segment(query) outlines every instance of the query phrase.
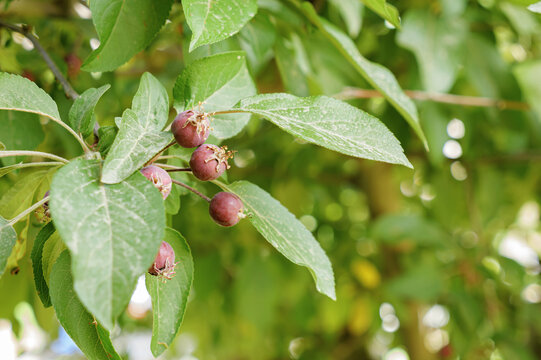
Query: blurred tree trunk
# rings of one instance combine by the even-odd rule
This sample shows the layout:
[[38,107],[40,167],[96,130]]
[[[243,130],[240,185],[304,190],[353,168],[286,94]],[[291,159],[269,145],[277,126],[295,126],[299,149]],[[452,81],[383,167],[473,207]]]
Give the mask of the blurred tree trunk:
[[[401,207],[402,196],[399,188],[399,184],[393,181],[392,165],[378,162],[361,161],[361,176],[360,183],[367,197],[372,219],[389,214],[398,212]],[[419,320],[420,303],[413,302],[408,303],[408,318],[400,318],[401,325],[400,330],[406,346],[410,359],[421,359],[426,360],[437,359],[436,355],[429,352],[424,345],[424,334],[422,331],[423,325]],[[381,246],[381,250],[385,261],[385,267],[383,270],[383,277],[387,279],[382,283],[387,283],[387,280],[398,275],[402,272],[399,261],[399,254],[393,249],[387,246]]]

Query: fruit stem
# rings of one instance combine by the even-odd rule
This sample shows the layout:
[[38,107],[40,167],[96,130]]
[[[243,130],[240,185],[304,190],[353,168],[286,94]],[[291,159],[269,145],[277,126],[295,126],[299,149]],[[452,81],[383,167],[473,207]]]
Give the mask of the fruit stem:
[[153,164],[164,169],[167,171],[191,171],[191,168],[182,168],[175,166],[167,164],[161,163],[155,163]]
[[145,167],[151,164],[159,158],[163,152],[165,152],[167,149],[176,144],[176,142],[174,139],[172,142],[167,145],[162,149],[148,161],[144,164],[144,168]]
[[18,150],[14,151],[10,151],[2,150],[4,151],[0,151],[0,158],[4,157],[17,156],[40,156],[46,158],[47,158],[61,162],[65,164],[69,162],[68,160],[56,155],[44,152],[32,151],[20,151]]
[[191,168],[166,168],[166,171],[169,172],[190,172],[192,171]]
[[193,188],[186,184],[176,180],[172,179],[172,182],[178,185],[187,189],[200,197],[206,201],[210,203],[211,199],[197,190]]
[[237,109],[239,110],[230,110],[216,111],[208,114],[209,116],[213,116],[223,114],[243,113],[244,113],[248,112],[243,110]]
[[49,201],[50,197],[51,196],[46,196],[41,200],[25,210],[21,213],[9,221],[8,225],[12,226],[29,214],[41,206],[48,201]]

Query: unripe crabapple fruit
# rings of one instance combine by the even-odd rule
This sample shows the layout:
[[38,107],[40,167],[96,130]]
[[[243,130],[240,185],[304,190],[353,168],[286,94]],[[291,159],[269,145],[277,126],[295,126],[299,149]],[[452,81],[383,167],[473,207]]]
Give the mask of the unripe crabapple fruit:
[[[35,214],[38,220],[39,221],[43,223],[48,222],[51,218],[50,210],[49,205],[49,201],[46,201],[42,206],[35,211]],[[48,191],[44,194],[43,199],[44,199],[49,196],[50,192]]]
[[173,249],[169,243],[162,241],[160,248],[153,263],[148,270],[149,273],[153,275],[160,276],[164,278],[169,279],[175,274],[175,269],[176,265],[175,260],[175,254]]
[[195,112],[191,110],[187,110],[177,115],[171,126],[171,130],[178,144],[183,147],[187,148],[191,148],[199,146],[205,142],[209,136],[210,124],[207,114]]
[[219,177],[230,167],[227,161],[228,159],[233,157],[233,151],[228,151],[226,146],[221,147],[211,144],[205,144],[198,147],[193,153],[190,160],[190,167],[194,176],[200,180],[205,181],[217,179]]
[[140,170],[142,171],[140,172],[149,180],[153,183],[155,187],[159,190],[162,195],[164,200],[167,198],[171,191],[172,185],[172,181],[170,175],[163,169],[154,165],[150,165]]
[[238,223],[240,219],[244,218],[245,214],[243,212],[244,207],[242,202],[239,197],[234,194],[227,192],[219,192],[211,200],[209,208],[209,212],[212,219],[221,226],[229,227]]

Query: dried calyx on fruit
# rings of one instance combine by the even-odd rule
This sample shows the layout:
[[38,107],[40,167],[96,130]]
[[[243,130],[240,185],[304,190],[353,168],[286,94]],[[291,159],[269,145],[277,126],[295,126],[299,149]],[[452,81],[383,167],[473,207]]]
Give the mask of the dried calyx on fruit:
[[159,190],[162,195],[164,200],[167,198],[171,191],[172,187],[172,181],[170,175],[163,169],[157,166],[153,165],[148,166],[141,169],[141,173],[149,180],[153,183],[155,187]]
[[148,272],[152,275],[158,276],[164,279],[171,279],[175,274],[175,268],[177,263],[175,263],[175,254],[173,249],[169,243],[162,241],[160,248],[154,262],[148,270]]
[[[36,209],[35,214],[35,215],[39,222],[45,223],[51,220],[51,217],[49,205],[49,201],[46,201],[40,208]],[[49,197],[50,192],[48,191],[44,194],[43,199],[45,199],[48,195]]]
[[226,169],[229,169],[228,159],[233,158],[234,151],[228,151],[226,146],[219,147],[212,144],[204,144],[197,148],[193,153],[190,160],[190,167],[194,176],[200,180],[205,181],[217,179],[219,177],[224,173]]
[[210,127],[209,115],[206,113],[194,110],[189,110],[181,113],[176,117],[171,126],[171,130],[177,143],[181,146],[187,148],[193,148],[202,145],[207,139],[209,135]]
[[243,213],[244,207],[242,202],[238,196],[232,193],[226,192],[218,192],[212,199],[209,206],[209,212],[212,219],[218,224],[222,226],[229,227],[238,223],[240,219],[241,219],[247,216]]

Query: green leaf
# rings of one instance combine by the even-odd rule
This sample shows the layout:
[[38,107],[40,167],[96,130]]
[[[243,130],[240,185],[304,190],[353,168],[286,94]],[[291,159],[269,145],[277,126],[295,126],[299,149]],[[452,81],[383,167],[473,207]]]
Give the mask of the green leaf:
[[164,147],[172,141],[172,133],[161,131],[168,119],[168,97],[166,91],[158,80],[147,72],[142,76],[139,88],[132,102],[132,108],[124,111],[119,131],[109,151],[103,168],[102,181],[109,184],[118,183],[132,174],[142,166]]
[[39,114],[47,117],[57,122],[61,122],[57,106],[53,99],[33,82],[21,76],[0,72],[0,109],[9,110],[14,110]]
[[85,308],[78,298],[74,290],[74,283],[70,267],[70,254],[65,250],[59,257],[56,262],[51,273],[50,288],[50,293],[51,301],[56,313],[57,318],[62,326],[84,354],[89,360],[118,359],[122,358],[115,352],[109,337],[109,333],[98,324],[92,315]]
[[51,303],[49,293],[49,289],[43,273],[43,264],[42,259],[44,246],[47,241],[55,231],[54,224],[50,222],[45,226],[43,227],[35,238],[33,248],[31,254],[33,274],[37,293],[41,301],[45,307],[51,306]]
[[134,55],[148,46],[165,22],[169,14],[173,0],[92,0],[90,6],[93,21],[100,40],[100,46],[87,58],[82,66],[82,70],[97,72],[110,71],[115,69],[126,62]]
[[78,133],[81,133],[85,138],[91,135],[93,131],[95,121],[94,112],[94,108],[101,97],[110,87],[109,83],[97,89],[95,88],[90,88],[78,97],[73,104],[69,112],[69,119],[71,127]]
[[98,148],[103,158],[106,157],[113,143],[118,132],[118,128],[115,126],[103,126],[99,128],[98,133],[99,140],[98,144]]
[[248,65],[254,76],[260,73],[267,64],[273,58],[273,49],[277,36],[275,27],[267,15],[258,14],[241,30],[238,36],[239,44],[246,54]]
[[[37,148],[40,143],[44,140],[45,136],[38,116],[34,114],[21,112],[0,110],[0,141],[5,145],[7,150],[33,150]],[[1,159],[4,165],[13,165],[23,157],[10,157]]]
[[304,140],[335,151],[352,156],[413,167],[404,154],[399,142],[389,130],[376,118],[348,104],[335,99],[324,96],[301,98],[286,94],[264,94],[242,100],[237,106],[238,109],[260,115],[264,117],[286,131]]
[[140,123],[134,111],[130,109],[126,109],[123,114],[121,126],[117,135],[109,151],[103,166],[102,178],[101,181],[107,184],[114,184],[122,181],[131,175],[140,168],[157,153],[173,140],[172,132],[164,132],[146,127]]
[[456,79],[461,64],[463,52],[463,45],[466,39],[467,27],[461,18],[451,19],[436,16],[428,9],[412,10],[407,12],[404,18],[402,30],[398,33],[397,42],[402,46],[412,51],[415,55],[421,71],[421,77],[424,89],[431,92],[446,92],[450,90]]
[[[210,112],[229,109],[242,99],[256,94],[256,88],[247,70],[244,52],[227,52],[200,59],[189,65],[177,79],[173,90],[174,106],[179,113],[188,109],[196,108],[199,102],[203,103],[205,112]],[[239,133],[250,120],[250,114],[220,114],[213,117],[212,125],[212,135],[220,139],[229,138]]]
[[186,20],[192,32],[192,37],[189,50],[190,52],[202,45],[211,44],[225,39],[237,33],[257,12],[257,0],[182,0],[183,9],[185,14]]
[[349,36],[355,38],[359,35],[362,25],[362,19],[363,13],[364,8],[362,4],[359,0],[332,0],[328,3],[335,7],[343,19],[345,24],[348,31]]
[[190,249],[186,241],[182,235],[173,229],[166,228],[164,241],[168,242],[175,251],[176,273],[172,279],[168,280],[163,280],[146,272],[146,287],[152,299],[153,323],[153,327],[151,345],[152,354],[157,357],[167,349],[174,339],[182,323],[193,279],[193,261]]
[[[48,175],[55,170],[48,170],[34,171],[18,177],[16,182],[9,190],[4,193],[0,199],[0,215],[7,219],[11,219],[23,212],[32,205],[36,192],[48,179]],[[17,225],[18,238],[8,262],[7,266],[10,268],[17,266],[18,262],[26,253],[26,243],[31,217],[34,217],[33,212],[20,219]]]
[[165,200],[164,203],[166,213],[174,215],[178,213],[180,208],[180,195],[179,191],[178,186],[173,186],[169,195]]
[[394,6],[387,4],[386,0],[361,0],[362,3],[375,12],[383,18],[388,21],[397,28],[400,28],[400,17],[398,11]]
[[17,235],[15,231],[12,227],[7,220],[0,216],[0,276],[2,276],[7,263],[7,261],[11,253],[17,239]]
[[524,6],[514,5],[510,3],[506,2],[501,2],[499,6],[504,15],[505,14],[513,28],[516,29],[519,36],[537,36],[541,31],[541,26],[539,23],[537,16],[533,14],[529,11]]
[[137,93],[135,95],[132,101],[132,109],[136,114],[139,121],[143,126],[148,128],[152,127],[161,130],[165,125],[167,123],[169,111],[169,98],[166,90],[159,80],[151,74],[147,72],[142,75]]
[[63,165],[63,163],[48,162],[28,163],[21,163],[23,162],[7,166],[0,168],[0,177],[1,177],[9,173],[19,169],[37,167],[56,167],[60,165]]
[[67,249],[56,230],[49,238],[45,243],[42,250],[42,266],[43,278],[48,285],[50,281],[50,276],[53,267],[57,259],[63,251]]
[[427,145],[427,141],[419,122],[418,112],[412,100],[408,98],[401,88],[393,74],[385,66],[371,62],[362,56],[354,43],[347,35],[324,19],[319,17],[312,6],[308,3],[304,3],[302,9],[305,15],[330,39],[333,44],[365,79],[386,98],[389,102],[406,120],[422,141],[426,149]]
[[77,159],[62,168],[55,174],[51,187],[50,208],[55,227],[72,255],[72,266],[76,292],[84,305],[107,329],[111,330],[115,319],[120,315],[129,301],[137,279],[152,263],[163,236],[165,223],[163,199],[152,183],[138,172],[119,184],[111,185],[100,183],[99,176],[101,164],[98,160]]
[[528,102],[539,119],[541,119],[541,103],[539,100],[541,96],[541,84],[538,80],[541,76],[541,61],[530,61],[518,65],[512,70],[517,80],[527,102]]
[[266,240],[288,259],[294,263],[308,268],[314,278],[318,291],[326,295],[332,299],[336,299],[334,276],[330,261],[317,241],[301,222],[273,197],[258,186],[246,181],[240,181],[227,185],[219,183],[220,187],[226,191],[236,194],[242,201],[248,214],[250,221]]
[[35,192],[48,173],[48,170],[41,170],[29,173],[23,177],[19,177],[17,181],[8,191],[4,192],[0,200],[0,215],[11,219],[32,205]]
[[0,168],[0,177],[2,177],[11,172],[16,170],[20,168],[23,163],[19,163],[17,164],[11,165]]
[[275,45],[275,51],[276,55],[275,59],[282,81],[286,90],[294,95],[301,96],[308,96],[310,92],[307,78],[310,76],[311,71],[309,61],[308,63],[304,45],[296,34],[292,33],[287,37],[283,36],[278,39]]

